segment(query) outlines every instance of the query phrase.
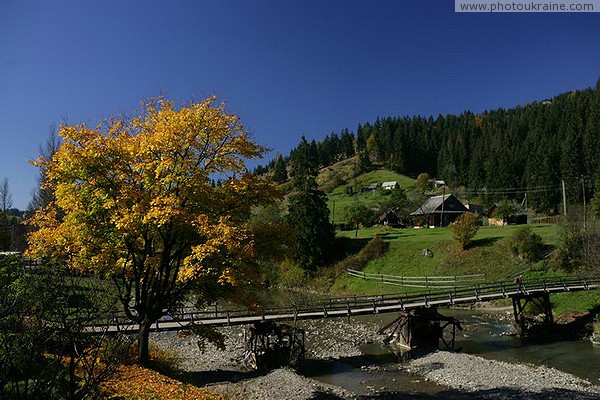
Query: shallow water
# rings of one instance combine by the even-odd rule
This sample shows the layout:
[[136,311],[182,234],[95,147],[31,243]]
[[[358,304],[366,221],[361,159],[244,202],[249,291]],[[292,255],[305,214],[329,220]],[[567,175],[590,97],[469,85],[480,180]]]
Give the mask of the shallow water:
[[466,326],[473,327],[473,331],[459,336],[456,343],[462,347],[462,352],[501,361],[527,363],[548,366],[574,375],[587,380],[594,384],[600,384],[600,348],[593,346],[590,340],[560,341],[541,343],[531,343],[512,336],[506,335],[512,328],[509,316],[506,321],[502,321],[476,313],[460,310],[451,310],[452,315],[460,319]]
[[[512,329],[511,319],[513,315],[505,314],[501,320],[478,310],[440,310],[441,314],[458,318],[465,329],[457,332],[456,347],[462,348],[462,352],[500,361],[514,362],[548,366],[574,375],[587,380],[594,384],[600,384],[600,348],[593,346],[589,340],[565,341],[550,343],[528,343],[516,337],[507,335]],[[376,344],[366,344],[361,349],[364,356],[337,361],[307,361],[306,375],[322,382],[342,387],[361,395],[380,398],[392,398],[399,394],[416,395],[426,399],[443,393],[449,397],[460,397],[457,391],[449,391],[444,387],[422,380],[403,371],[398,371],[398,365],[403,360],[389,347]],[[393,314],[356,317],[382,326],[394,318]],[[367,366],[376,365],[375,371]]]

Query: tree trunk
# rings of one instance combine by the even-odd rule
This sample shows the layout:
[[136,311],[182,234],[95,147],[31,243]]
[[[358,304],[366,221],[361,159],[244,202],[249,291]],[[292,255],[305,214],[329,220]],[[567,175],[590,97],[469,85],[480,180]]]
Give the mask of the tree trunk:
[[138,347],[138,364],[143,366],[147,366],[149,362],[149,333],[152,321],[146,316],[139,326]]
[[76,389],[77,391],[76,370],[76,359],[75,361],[76,354],[75,347],[76,345],[74,340],[70,338],[69,343],[70,348],[69,351],[69,358],[70,356],[69,365],[69,399],[75,399]]

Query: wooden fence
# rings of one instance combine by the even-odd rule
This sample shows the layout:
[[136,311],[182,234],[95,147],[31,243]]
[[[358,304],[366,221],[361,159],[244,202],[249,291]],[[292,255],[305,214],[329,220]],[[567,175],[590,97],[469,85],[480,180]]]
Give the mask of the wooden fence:
[[485,282],[485,274],[480,274],[445,276],[415,277],[410,277],[381,274],[367,273],[347,268],[346,273],[350,276],[357,277],[366,280],[378,281],[384,284],[399,286],[404,287],[449,289],[459,287],[466,287]]

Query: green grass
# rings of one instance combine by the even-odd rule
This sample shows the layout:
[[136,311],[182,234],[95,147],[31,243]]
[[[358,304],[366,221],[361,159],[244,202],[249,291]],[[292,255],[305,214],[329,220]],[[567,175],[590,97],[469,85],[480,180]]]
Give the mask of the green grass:
[[[479,273],[484,274],[488,282],[510,280],[517,274],[521,274],[527,279],[561,276],[559,272],[547,268],[546,261],[531,264],[514,256],[510,250],[508,244],[511,238],[521,226],[489,227],[481,227],[474,239],[474,243],[468,250],[460,251],[452,238],[452,231],[448,228],[422,229],[399,229],[377,226],[359,230],[357,240],[363,240],[378,235],[389,244],[388,250],[383,258],[369,262],[362,271],[369,273],[378,273],[402,276],[447,276]],[[331,291],[354,294],[374,294],[422,291],[424,289],[400,287],[348,276],[339,276]],[[555,315],[570,310],[586,312],[600,304],[600,291],[590,291],[558,294],[552,295],[551,299]],[[559,237],[559,228],[554,225],[529,225],[533,232],[541,236],[546,245],[557,245]],[[424,249],[432,249],[434,256],[430,258],[419,254]],[[354,238],[354,231],[339,232],[339,236]]]
[[594,290],[592,291],[586,291],[567,293],[563,293],[555,294],[550,296],[554,314],[559,315],[566,311],[576,311],[587,312],[600,305],[600,290]]
[[[359,230],[359,239],[371,238],[376,234],[389,243],[388,250],[383,258],[368,263],[364,271],[370,273],[378,273],[402,276],[441,276],[475,274],[485,274],[486,280],[491,282],[508,279],[521,272],[527,277],[539,277],[553,275],[552,271],[546,270],[541,263],[532,265],[513,256],[508,246],[509,239],[520,228],[516,226],[496,227],[481,227],[478,232],[471,247],[461,251],[454,242],[450,228],[422,229],[397,229],[379,226]],[[359,294],[387,292],[397,292],[400,288],[390,285],[382,285],[376,282],[343,276],[337,280],[333,290]],[[546,243],[555,243],[558,229],[553,225],[532,226],[533,231],[543,237]],[[420,254],[423,249],[433,250],[433,257],[424,256]],[[340,236],[353,237],[353,232],[341,232]],[[403,291],[411,289],[402,288]]]
[[385,197],[379,190],[374,192],[364,193],[357,193],[353,195],[346,194],[346,188],[351,187],[357,192],[373,183],[382,183],[388,181],[397,181],[402,189],[406,189],[407,193],[411,193],[416,191],[416,181],[409,177],[389,170],[379,169],[358,176],[349,180],[346,184],[335,187],[332,191],[328,193],[328,205],[332,213],[332,219],[335,224],[346,223],[345,212],[345,208],[354,202],[361,202],[369,206],[374,205],[379,201]]

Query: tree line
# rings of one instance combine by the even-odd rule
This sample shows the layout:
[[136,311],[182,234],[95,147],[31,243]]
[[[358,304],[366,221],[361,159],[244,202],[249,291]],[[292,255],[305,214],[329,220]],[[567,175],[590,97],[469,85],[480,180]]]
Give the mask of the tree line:
[[[476,114],[469,111],[456,115],[431,117],[414,116],[377,118],[373,123],[359,124],[355,132],[344,129],[338,134],[332,133],[321,140],[308,143],[311,156],[319,166],[324,167],[349,157],[359,156],[361,169],[367,171],[374,162],[396,172],[416,176],[423,171],[438,177],[454,188],[463,186],[468,195],[483,195],[495,202],[503,198],[523,200],[527,194],[527,205],[540,213],[554,214],[561,210],[563,180],[568,203],[581,204],[595,193],[600,185],[600,79],[594,88],[563,93],[551,99],[506,109],[501,108]],[[288,157],[279,155],[267,165],[257,167],[254,174],[274,173],[275,181],[284,182],[287,178],[293,160],[300,146],[291,150]]]

